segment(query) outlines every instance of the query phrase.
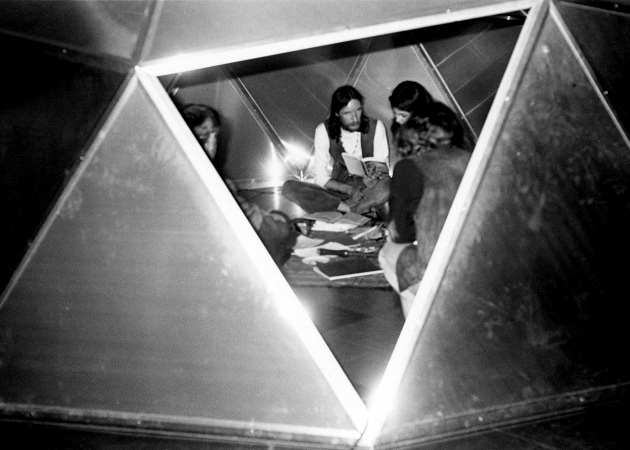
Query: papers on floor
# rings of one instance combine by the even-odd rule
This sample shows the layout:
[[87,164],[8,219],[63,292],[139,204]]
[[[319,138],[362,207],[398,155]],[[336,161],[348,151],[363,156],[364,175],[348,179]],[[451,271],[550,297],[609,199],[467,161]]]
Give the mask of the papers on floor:
[[310,229],[317,231],[329,231],[336,232],[349,230],[365,224],[369,222],[371,218],[355,213],[349,212],[345,214],[339,211],[326,211],[307,214],[303,218],[315,221]]
[[309,213],[302,217],[305,219],[324,222],[329,223],[333,223],[340,219],[343,215],[343,213],[339,211],[326,211],[320,212]]
[[338,259],[332,262],[324,263],[317,262],[314,271],[330,280],[336,280],[355,277],[379,274],[383,273],[383,271],[376,263],[369,259],[364,257],[350,257]]
[[326,244],[320,245],[316,245],[311,247],[305,248],[294,248],[293,253],[299,257],[304,258],[318,256],[318,249],[323,248],[333,250],[351,250],[352,248],[337,242],[327,242]]
[[336,223],[330,223],[315,221],[310,229],[314,231],[319,231],[338,232],[347,231],[356,227],[357,225],[352,224]]
[[303,235],[299,235],[295,244],[293,253],[297,255],[296,250],[307,249],[315,247],[321,244],[325,239],[317,239],[309,237]]

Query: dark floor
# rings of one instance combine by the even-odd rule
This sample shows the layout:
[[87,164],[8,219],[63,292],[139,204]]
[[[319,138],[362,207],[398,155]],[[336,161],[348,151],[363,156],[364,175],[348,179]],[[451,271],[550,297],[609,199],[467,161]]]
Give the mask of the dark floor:
[[399,336],[404,320],[397,295],[394,291],[362,288],[353,288],[305,287],[293,287],[296,294],[306,307],[315,325],[359,394],[365,400],[369,396],[380,380]]
[[[373,289],[365,288],[292,286],[297,296],[306,307],[315,325],[360,396],[365,400],[378,383],[385,369],[404,323],[404,318],[397,294],[392,289]],[[305,212],[296,205],[287,201],[274,189],[264,189],[243,192],[245,197],[268,210],[275,209],[283,211],[293,218],[302,216]]]
[[[300,286],[292,288],[307,309],[319,331],[360,395],[365,399],[376,385],[386,366],[404,321],[397,295],[392,290],[345,287],[340,288]],[[628,403],[619,402],[588,409],[581,409],[569,414],[489,429],[484,431],[426,440],[422,442],[399,442],[376,447],[393,450],[500,450],[588,449],[607,450],[629,448],[630,439],[626,429]],[[134,432],[121,432],[91,427],[46,426],[32,421],[20,422],[0,421],[0,431],[7,442],[19,442],[8,447],[44,448],[49,449],[102,448],[145,449],[162,448],[174,450],[213,449],[250,449],[255,450],[320,448],[292,442],[260,442],[227,436],[179,435],[143,435],[141,429]],[[265,199],[278,202],[272,209],[283,209],[280,202],[269,194],[261,194],[259,200]]]

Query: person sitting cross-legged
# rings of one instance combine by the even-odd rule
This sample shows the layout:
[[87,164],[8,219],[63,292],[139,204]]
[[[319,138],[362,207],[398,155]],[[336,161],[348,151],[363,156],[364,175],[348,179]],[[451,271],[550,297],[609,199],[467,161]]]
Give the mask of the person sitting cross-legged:
[[[389,196],[389,146],[385,127],[381,121],[368,117],[363,111],[363,97],[356,88],[346,85],[338,88],[333,94],[328,118],[317,126],[314,139],[314,150],[313,169],[315,176],[315,184],[294,180],[285,181],[282,190],[283,196],[296,204],[309,213],[336,210],[360,213],[377,212],[378,208],[385,207]],[[385,163],[384,170],[375,171],[364,177],[349,174],[342,153],[348,153],[360,158],[373,157]]]

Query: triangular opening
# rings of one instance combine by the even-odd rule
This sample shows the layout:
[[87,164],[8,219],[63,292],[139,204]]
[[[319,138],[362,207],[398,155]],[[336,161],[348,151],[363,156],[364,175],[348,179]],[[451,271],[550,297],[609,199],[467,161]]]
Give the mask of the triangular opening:
[[[226,130],[219,142],[222,173],[239,187],[241,195],[268,210],[279,209],[294,218],[306,214],[299,207],[283,198],[278,189],[287,178],[308,176],[309,157],[312,153],[314,128],[328,113],[331,92],[340,85],[352,84],[366,96],[366,113],[381,120],[386,125],[391,140],[392,114],[388,99],[392,89],[403,80],[417,80],[438,100],[452,106],[464,123],[468,142],[472,146],[481,129],[523,24],[525,14],[519,11],[505,16],[491,17],[338,44],[160,77],[161,84],[174,98],[178,106],[191,103],[209,104],[220,112],[222,125]],[[404,317],[399,298],[382,275],[331,283],[316,273],[295,255],[286,264],[283,271],[290,285],[307,306],[316,325],[361,397],[368,402],[380,380],[404,323]]]

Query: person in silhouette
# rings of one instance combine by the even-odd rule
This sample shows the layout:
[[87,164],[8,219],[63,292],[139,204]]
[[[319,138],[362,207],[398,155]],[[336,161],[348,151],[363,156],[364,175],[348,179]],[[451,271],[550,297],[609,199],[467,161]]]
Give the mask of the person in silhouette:
[[463,127],[454,112],[441,102],[434,102],[426,107],[422,115],[413,113],[397,131],[395,141],[395,150],[401,158],[394,166],[389,199],[388,236],[379,253],[379,262],[389,283],[400,295],[406,317],[447,216],[471,155],[469,151],[461,149],[463,141]]
[[[247,200],[240,194],[232,181],[227,178],[223,179],[252,226],[276,263],[280,267],[289,259],[297,239],[298,233],[293,222],[285,213],[275,210],[268,211]],[[221,128],[221,121],[220,116],[216,110],[208,105],[191,103],[181,106],[181,114],[187,124],[212,162],[216,160],[218,146],[218,139]]]

